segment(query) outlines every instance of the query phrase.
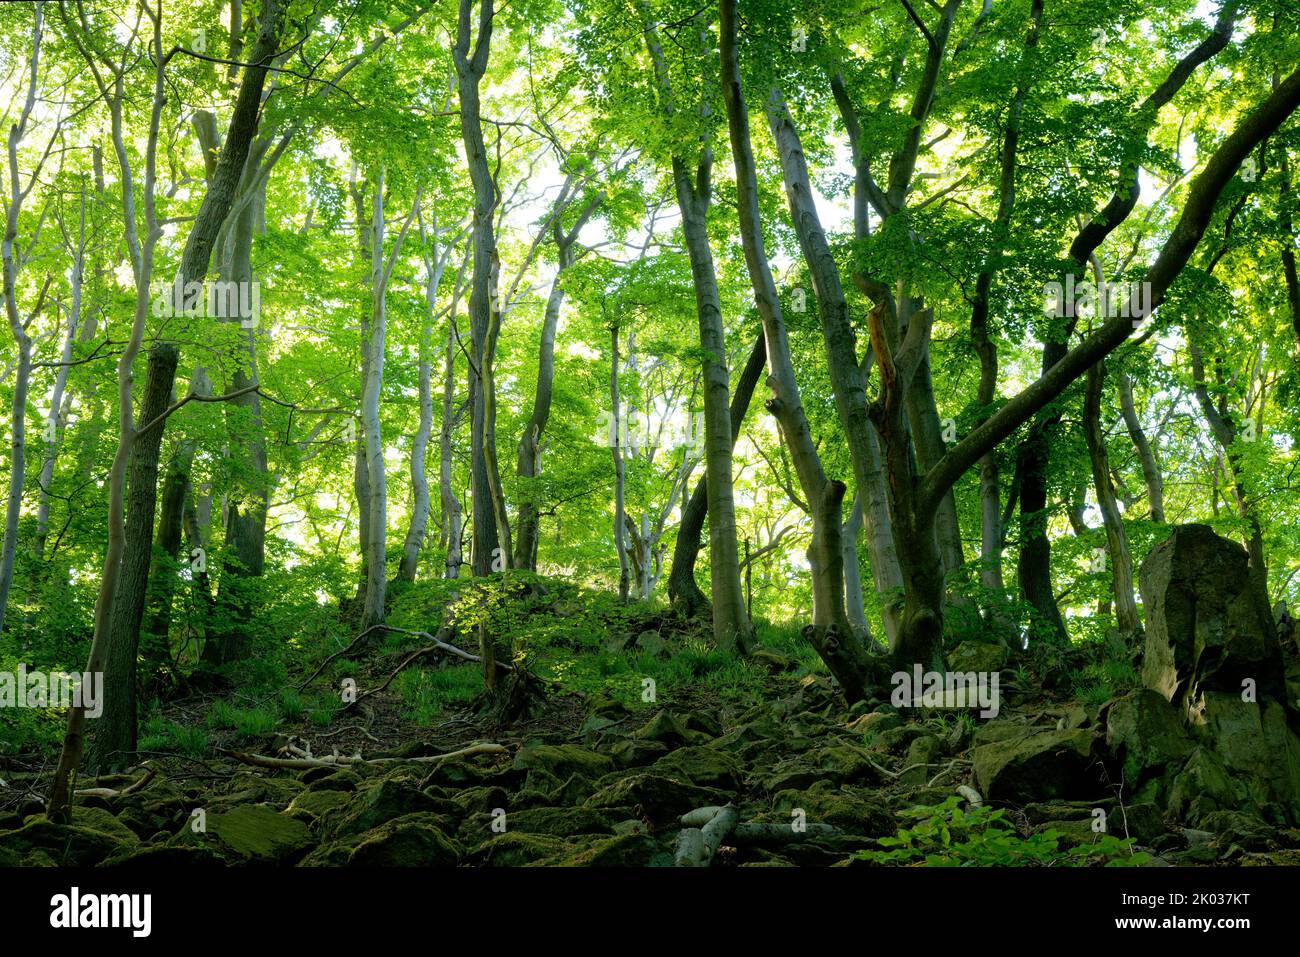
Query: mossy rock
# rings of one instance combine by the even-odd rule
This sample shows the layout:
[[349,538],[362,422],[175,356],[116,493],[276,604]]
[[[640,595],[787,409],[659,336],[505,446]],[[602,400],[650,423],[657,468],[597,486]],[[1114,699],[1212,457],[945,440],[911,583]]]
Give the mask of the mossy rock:
[[425,793],[410,780],[398,778],[387,778],[360,792],[354,797],[346,811],[341,811],[330,817],[330,833],[333,838],[359,834],[406,814],[425,812],[430,813],[443,811],[443,804]]
[[583,775],[574,774],[565,779],[558,778],[553,774],[542,769],[534,769],[529,772],[524,784],[511,803],[514,807],[520,808],[537,805],[556,806],[571,806],[580,804],[597,788],[597,783]]
[[346,866],[353,850],[362,841],[359,836],[339,841],[325,843],[315,848],[298,863],[298,867],[342,867]]
[[1018,803],[1098,793],[1102,787],[1092,764],[1095,735],[1087,729],[1041,731],[976,747],[973,752],[973,764],[980,791],[989,799]]
[[286,815],[310,824],[320,821],[330,812],[347,805],[352,798],[348,792],[339,790],[306,790],[297,795],[285,811]]
[[936,737],[927,735],[914,739],[909,746],[904,765],[906,769],[899,779],[901,784],[909,786],[923,786],[936,775],[937,769],[931,765],[937,764],[943,752],[943,743]]
[[1178,712],[1161,694],[1149,689],[1143,689],[1117,699],[1108,706],[1106,725],[1106,745],[1122,766],[1123,780],[1135,787],[1154,774],[1158,774],[1167,765],[1184,763],[1195,745],[1184,728]]
[[676,715],[666,710],[660,710],[644,725],[635,732],[633,736],[642,740],[657,741],[671,747],[678,747],[693,743],[698,735],[689,730],[685,722]]
[[947,651],[946,655],[949,671],[956,673],[980,672],[987,673],[997,672],[1005,666],[1009,649],[1002,643],[970,640],[959,643]]
[[352,851],[347,862],[349,867],[451,867],[457,865],[460,855],[459,850],[429,816],[416,813],[397,818],[367,833]]
[[290,778],[274,777],[260,777],[240,773],[230,780],[228,789],[216,794],[200,793],[190,796],[194,806],[201,806],[209,810],[220,809],[235,805],[269,804],[279,806],[287,806],[301,789],[301,785]]
[[136,842],[140,839],[138,834],[111,812],[96,806],[75,806],[72,811],[72,824],[76,826],[87,827],[114,837],[121,843],[129,845]]
[[138,843],[136,836],[123,827],[130,835],[129,839],[124,838],[119,830],[108,833],[80,823],[65,825],[52,822],[42,814],[29,817],[23,827],[5,835],[4,846],[17,854],[25,854],[24,866],[28,866],[29,858],[47,856],[54,866],[92,866],[126,847],[135,847]]
[[350,792],[354,791],[361,785],[363,778],[354,771],[344,768],[313,768],[303,773],[301,778],[309,791],[329,791]]
[[264,805],[243,805],[219,812],[208,811],[205,816],[205,831],[197,832],[187,823],[173,841],[173,845],[195,844],[209,847],[225,858],[238,862],[279,864],[290,863],[302,854],[313,843],[309,829],[303,822]]
[[627,867],[672,866],[672,856],[652,838],[646,835],[626,834],[599,840],[570,856],[552,863],[568,867]]
[[802,809],[806,823],[822,823],[831,825],[849,834],[871,837],[889,836],[896,833],[895,817],[886,806],[878,801],[866,799],[849,791],[838,789],[824,780],[807,789],[782,791],[775,796],[773,804],[776,815],[764,815],[783,823],[793,822],[793,811]]
[[508,831],[504,833],[494,835],[468,857],[469,863],[481,866],[502,866],[511,867],[522,866],[562,856],[571,851],[572,843],[556,836],[515,831]]
[[539,807],[507,813],[507,828],[511,831],[519,831],[532,834],[568,837],[585,834],[612,834],[613,824],[612,816],[604,810],[584,807]]
[[1169,793],[1168,808],[1174,818],[1198,825],[1202,819],[1213,812],[1237,807],[1243,796],[1219,758],[1212,751],[1199,747],[1192,752],[1183,768],[1173,778]]
[[729,753],[708,747],[691,746],[676,749],[658,760],[649,768],[650,772],[673,778],[685,779],[693,784],[733,791],[739,789],[744,771],[742,763]]
[[866,750],[852,745],[840,744],[816,749],[794,758],[783,761],[765,781],[764,786],[770,792],[792,789],[803,790],[819,782],[828,782],[834,784],[880,784],[884,777]]
[[875,711],[861,716],[848,723],[845,728],[851,732],[863,734],[869,740],[884,731],[902,726],[904,722],[902,717],[896,711]]
[[137,867],[149,869],[198,866],[221,867],[227,866],[222,858],[208,847],[197,845],[150,845],[126,848],[104,860],[100,867]]
[[710,746],[718,750],[741,753],[746,753],[748,749],[754,746],[769,747],[783,739],[785,732],[780,721],[769,714],[765,714],[738,726],[711,742]]
[[499,773],[498,769],[481,767],[472,763],[474,755],[439,761],[435,768],[420,782],[420,790],[426,790],[432,787],[450,787],[457,788],[477,785],[485,783]]
[[1093,828],[1093,819],[1063,819],[1047,821],[1032,828],[1031,834],[1045,834],[1051,831],[1055,831],[1059,838],[1058,848],[1071,848],[1081,845],[1094,843],[1100,835]]
[[619,767],[626,768],[639,767],[649,765],[670,752],[668,746],[660,742],[629,738],[618,738],[606,750]]
[[597,808],[639,807],[644,815],[657,823],[665,823],[674,820],[682,814],[699,807],[725,804],[729,798],[725,793],[715,789],[696,786],[684,781],[646,772],[639,772],[599,782],[599,788],[585,803],[586,807]]
[[575,774],[595,779],[613,770],[613,761],[609,756],[574,745],[529,744],[520,749],[512,765],[514,771],[529,772],[536,769],[544,770],[563,780]]

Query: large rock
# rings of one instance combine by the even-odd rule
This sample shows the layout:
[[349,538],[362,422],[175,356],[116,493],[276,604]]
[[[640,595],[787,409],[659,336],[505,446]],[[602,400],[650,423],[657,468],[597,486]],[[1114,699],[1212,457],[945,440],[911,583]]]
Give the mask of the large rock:
[[427,815],[413,814],[397,818],[366,834],[364,838],[354,849],[348,859],[348,866],[359,867],[453,867],[458,863],[459,852],[456,846],[440,829],[436,820]]
[[174,843],[206,845],[231,862],[278,864],[289,863],[306,851],[312,841],[308,827],[303,822],[264,805],[243,805],[221,812],[208,812],[205,819],[206,832],[194,832],[189,824],[185,825]]
[[1161,694],[1149,689],[1143,689],[1115,700],[1109,705],[1106,722],[1106,743],[1121,767],[1123,783],[1130,793],[1136,790],[1143,782],[1169,765],[1181,765],[1191,753],[1194,745],[1185,728],[1179,712]]
[[1023,803],[1057,798],[1085,796],[1099,789],[1098,775],[1089,772],[1094,742],[1094,733],[1085,729],[1035,731],[976,747],[973,752],[974,771],[981,791],[988,798],[1002,802]]
[[1176,705],[1206,689],[1241,693],[1245,679],[1253,679],[1259,697],[1285,698],[1283,664],[1271,614],[1253,589],[1244,548],[1217,535],[1206,525],[1191,524],[1176,527],[1168,538],[1153,548],[1141,565],[1140,584],[1146,622],[1142,675],[1144,684]]

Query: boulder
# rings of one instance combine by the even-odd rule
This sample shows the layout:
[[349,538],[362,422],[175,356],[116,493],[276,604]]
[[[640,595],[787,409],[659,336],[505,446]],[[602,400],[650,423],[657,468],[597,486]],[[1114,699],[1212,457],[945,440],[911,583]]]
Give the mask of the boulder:
[[205,831],[195,833],[189,824],[184,825],[174,844],[195,844],[207,846],[226,859],[234,862],[276,864],[290,863],[313,843],[308,827],[303,822],[264,805],[243,805],[219,812],[208,812],[205,817]]
[[634,774],[613,776],[608,780],[597,783],[601,786],[584,804],[591,808],[640,808],[641,814],[657,823],[671,822],[682,814],[699,807],[726,804],[730,796],[716,789],[700,787],[675,779],[647,772],[639,772]]
[[422,812],[436,812],[444,809],[442,803],[426,794],[411,781],[400,778],[388,778],[365,790],[359,792],[347,809],[331,815],[330,826],[331,837],[355,835],[372,829],[386,822],[407,814]]
[[650,768],[651,772],[674,778],[684,779],[692,784],[729,790],[738,790],[744,770],[742,763],[730,753],[707,747],[692,746],[677,749],[658,759]]
[[1161,694],[1149,689],[1143,689],[1120,698],[1110,704],[1106,717],[1106,745],[1122,769],[1122,780],[1131,793],[1147,779],[1169,765],[1181,766],[1194,748],[1194,744],[1183,725],[1179,713]]
[[1008,650],[1005,645],[994,642],[967,640],[957,644],[946,653],[949,670],[953,672],[972,672],[989,674],[1000,671],[1006,663]]
[[1084,795],[1098,791],[1100,783],[1095,771],[1089,772],[1095,738],[1092,732],[1085,729],[1031,731],[1023,735],[979,746],[973,752],[974,769],[980,792],[988,799],[1016,803]]
[[433,823],[425,815],[411,814],[393,820],[366,834],[351,852],[347,862],[348,866],[369,867],[451,867],[457,864],[460,855],[454,843]]
[[1176,705],[1206,689],[1241,693],[1245,679],[1253,679],[1259,697],[1284,698],[1283,664],[1272,615],[1252,585],[1246,553],[1241,546],[1214,533],[1207,525],[1190,524],[1176,527],[1164,541],[1155,546],[1142,563],[1139,578],[1146,622],[1142,673],[1143,683]]

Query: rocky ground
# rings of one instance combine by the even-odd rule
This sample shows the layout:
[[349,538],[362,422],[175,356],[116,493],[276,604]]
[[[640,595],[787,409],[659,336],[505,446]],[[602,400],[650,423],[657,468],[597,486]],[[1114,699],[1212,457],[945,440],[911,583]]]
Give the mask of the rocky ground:
[[[1097,709],[1004,687],[1002,713],[988,722],[959,711],[901,714],[881,700],[847,708],[825,677],[792,677],[781,654],[759,652],[772,671],[769,701],[745,710],[699,695],[636,713],[609,699],[554,694],[535,720],[495,736],[466,714],[403,740],[391,736],[402,724],[384,718],[397,702],[377,695],[371,708],[333,730],[270,735],[239,752],[296,761],[360,754],[387,762],[291,769],[250,766],[228,751],[203,761],[160,756],[123,775],[78,784],[100,791],[80,796],[71,826],[46,821],[38,798],[45,776],[23,771],[6,775],[0,823],[0,865],[95,865],[252,864],[347,866],[671,865],[679,854],[683,814],[733,805],[736,819],[717,843],[712,866],[793,865],[829,866],[864,862],[860,851],[884,850],[916,806],[983,803],[1005,808],[1005,820],[1020,840],[1051,833],[1056,839],[1033,863],[1066,863],[1072,847],[1097,844],[1101,814],[1108,834],[1133,841],[1123,854],[1147,853],[1152,864],[1287,863],[1300,861],[1300,831],[1242,808],[1220,762],[1175,721],[1161,696],[1141,690]],[[501,751],[429,760],[483,742],[501,746]],[[150,771],[155,775],[135,792],[115,795]],[[707,810],[688,822],[704,826],[717,812]]]
[[[889,690],[849,708],[828,677],[769,647],[753,654],[759,687],[739,696],[712,690],[708,682],[683,682],[634,710],[603,693],[575,693],[553,684],[530,718],[498,729],[469,711],[444,713],[425,728],[403,716],[390,656],[356,649],[358,686],[371,689],[324,727],[305,719],[251,739],[217,738],[203,758],[151,753],[125,774],[81,783],[72,824],[50,822],[42,811],[51,768],[11,759],[0,767],[0,866],[240,864],[367,866],[1003,864],[1045,866],[1084,864],[1190,865],[1300,863],[1300,649],[1284,606],[1275,619],[1253,588],[1244,549],[1201,525],[1176,528],[1141,565],[1145,634],[1103,649],[1058,649],[1110,663],[1141,660],[1141,678],[1091,707],[1060,693],[1061,662],[1043,674],[1007,667],[1005,646],[966,640],[946,652],[951,670],[1000,676],[999,708],[986,718],[976,711],[892,706]],[[691,625],[663,617],[655,625],[623,623],[607,641],[673,663],[685,660]],[[171,703],[171,716],[193,728],[213,698]],[[405,656],[403,665],[447,667],[423,656],[444,644]],[[553,601],[525,613],[566,620]],[[308,684],[350,647],[331,654],[302,684]]]

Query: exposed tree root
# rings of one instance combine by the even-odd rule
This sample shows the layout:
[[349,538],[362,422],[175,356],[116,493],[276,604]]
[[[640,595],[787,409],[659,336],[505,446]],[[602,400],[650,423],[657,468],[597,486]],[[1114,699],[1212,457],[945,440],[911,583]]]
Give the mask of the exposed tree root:
[[278,758],[223,749],[217,749],[239,761],[253,766],[289,770],[302,770],[319,767],[332,767],[359,764],[373,765],[395,763],[437,763],[450,758],[486,754],[504,754],[509,752],[505,746],[491,743],[480,743],[458,750],[438,755],[417,757],[389,757],[365,759],[359,754],[351,756],[335,754],[323,757],[299,756],[291,758]]
[[544,682],[525,668],[512,668],[498,663],[498,667],[509,668],[508,673],[498,678],[496,687],[483,692],[474,700],[472,708],[493,727],[502,728],[534,716],[545,701],[547,688]]

